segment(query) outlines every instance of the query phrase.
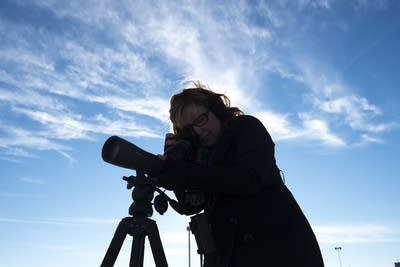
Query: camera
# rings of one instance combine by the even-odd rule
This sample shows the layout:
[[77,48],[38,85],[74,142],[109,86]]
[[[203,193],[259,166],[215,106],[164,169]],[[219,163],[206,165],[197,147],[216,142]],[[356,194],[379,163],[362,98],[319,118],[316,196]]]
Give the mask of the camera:
[[[186,128],[187,129],[180,130],[176,135],[168,134],[166,136],[164,150],[164,155],[174,160],[182,160],[182,159],[190,161],[195,161],[195,152],[198,144],[197,140],[190,129]],[[167,145],[167,140],[174,140],[173,145]]]
[[[144,150],[137,146],[117,136],[111,136],[104,144],[102,150],[102,157],[105,162],[121,167],[144,172],[150,175],[156,175],[161,173],[165,170],[163,161],[157,156]],[[181,131],[181,132],[173,137],[176,141],[175,144],[164,148],[164,155],[174,160],[181,160],[183,159],[190,160],[194,157],[194,153],[196,142],[190,130],[190,129]]]
[[[140,205],[147,207],[139,210],[145,212],[147,216],[151,216],[152,212],[150,203],[155,190],[159,193],[154,199],[154,208],[162,215],[167,209],[168,203],[172,206],[174,210],[181,214],[193,214],[192,208],[187,205],[193,203],[193,193],[181,192],[174,192],[178,201],[171,199],[162,191],[156,187],[148,177],[160,175],[166,170],[165,165],[165,161],[158,156],[148,152],[124,139],[117,136],[111,136],[104,144],[102,150],[102,157],[105,162],[121,167],[136,170],[138,176],[122,177],[128,184],[128,189],[135,187],[134,191],[132,194],[134,201],[134,208],[130,209],[130,213],[136,213],[138,209],[136,207]],[[193,161],[196,153],[196,141],[189,128],[188,130],[180,131],[178,135],[172,137],[176,140],[173,145],[164,147],[164,155],[173,160],[184,160]],[[191,200],[188,203],[189,195]],[[141,195],[146,195],[142,199]]]

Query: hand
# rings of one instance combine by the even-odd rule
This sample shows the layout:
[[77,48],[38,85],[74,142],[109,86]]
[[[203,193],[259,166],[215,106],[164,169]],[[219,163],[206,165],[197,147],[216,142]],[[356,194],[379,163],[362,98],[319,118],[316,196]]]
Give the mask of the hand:
[[158,176],[152,178],[153,181],[159,186],[164,188],[168,190],[183,190],[188,187],[189,173],[189,167],[190,169],[189,163],[183,160],[175,160],[165,156],[160,156],[160,158],[165,160],[165,165],[166,170]]
[[169,148],[174,145],[176,144],[177,140],[176,141],[176,136],[172,133],[167,133],[165,136],[164,148],[164,152]]
[[[173,180],[174,175],[171,174],[171,170],[167,170],[172,168],[170,167],[171,163],[171,159],[167,159],[167,155],[163,154],[165,155],[157,155],[159,158],[165,161],[164,164],[166,168],[166,171],[154,177],[151,177],[151,179],[156,185],[164,188],[168,190],[173,190],[174,188],[174,184],[176,184]],[[164,153],[169,149],[174,146],[177,142],[176,137],[173,133],[167,133],[165,136],[164,149]]]

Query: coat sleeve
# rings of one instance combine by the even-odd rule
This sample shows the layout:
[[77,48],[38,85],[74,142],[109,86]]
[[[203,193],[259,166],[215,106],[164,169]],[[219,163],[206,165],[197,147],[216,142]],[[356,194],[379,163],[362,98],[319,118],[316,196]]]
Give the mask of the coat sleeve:
[[[205,192],[216,193],[224,193],[238,195],[248,195],[255,194],[266,186],[281,182],[280,178],[277,178],[277,172],[279,177],[279,171],[276,165],[274,154],[274,144],[268,132],[259,120],[250,116],[241,116],[233,120],[228,130],[228,137],[221,150],[222,160],[211,166],[199,166],[193,165],[189,167],[188,180],[189,186],[195,187]],[[223,160],[224,156],[227,160]]]

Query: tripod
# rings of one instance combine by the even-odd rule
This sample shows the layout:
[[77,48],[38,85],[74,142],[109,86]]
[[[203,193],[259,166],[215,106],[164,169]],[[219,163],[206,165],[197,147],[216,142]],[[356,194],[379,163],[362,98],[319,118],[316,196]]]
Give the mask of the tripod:
[[144,173],[137,172],[137,176],[123,177],[123,178],[128,184],[128,189],[135,187],[132,193],[133,202],[128,210],[131,217],[126,217],[121,220],[117,228],[100,267],[113,267],[127,234],[131,235],[133,237],[129,267],[143,267],[145,238],[147,236],[149,240],[155,264],[156,267],[168,267],[167,261],[164,252],[156,222],[153,220],[149,219],[153,213],[151,201],[153,197],[155,189],[149,182]]

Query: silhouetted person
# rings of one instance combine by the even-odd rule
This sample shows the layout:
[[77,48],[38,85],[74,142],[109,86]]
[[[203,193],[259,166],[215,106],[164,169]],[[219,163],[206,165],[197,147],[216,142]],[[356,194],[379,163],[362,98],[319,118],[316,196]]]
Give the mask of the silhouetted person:
[[164,157],[167,171],[155,179],[159,186],[173,190],[181,202],[192,207],[192,214],[203,211],[211,227],[211,233],[215,241],[216,251],[205,254],[204,266],[208,267],[227,266],[231,267],[256,266],[287,267],[320,267],[324,266],[318,243],[308,221],[291,193],[282,180],[274,155],[274,144],[269,134],[261,122],[252,116],[244,115],[239,108],[230,106],[230,102],[227,96],[213,92],[198,82],[193,82],[193,87],[185,89],[171,98],[170,117],[175,133],[167,135],[166,148],[176,145],[175,135],[179,136],[184,132],[190,132],[195,141],[195,151],[201,151],[200,156],[191,160],[177,159],[168,156]]

